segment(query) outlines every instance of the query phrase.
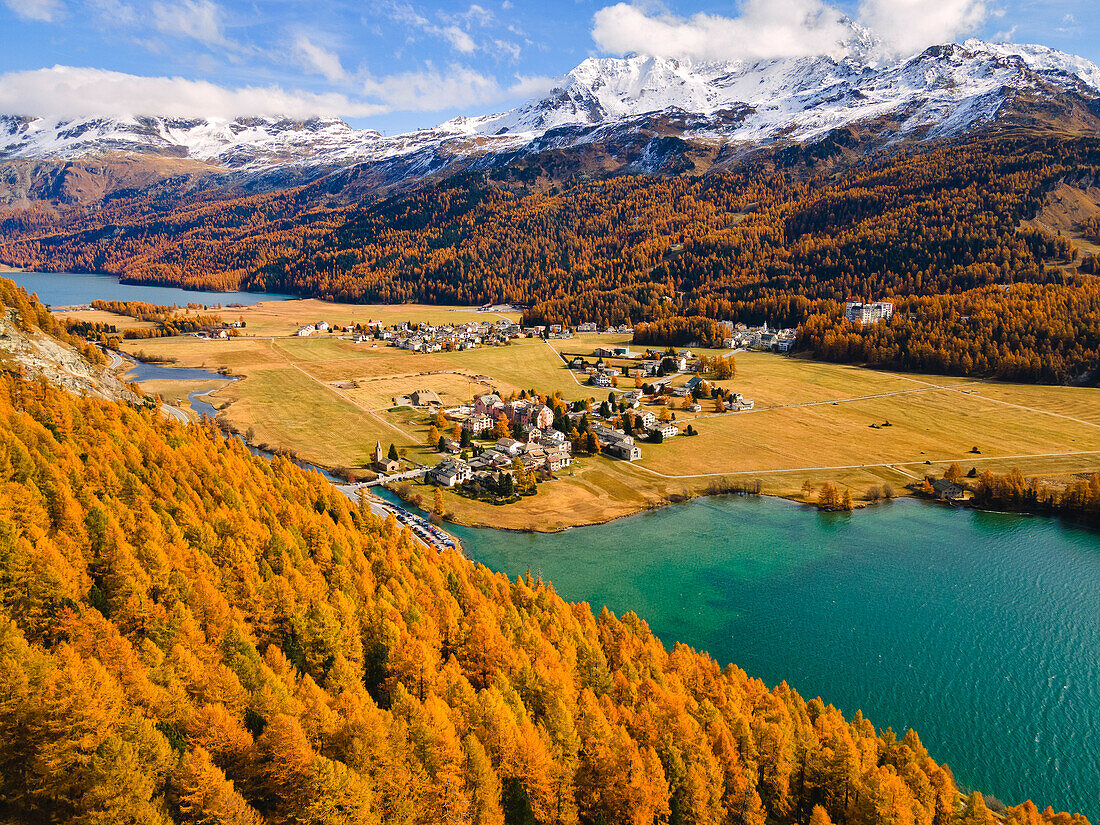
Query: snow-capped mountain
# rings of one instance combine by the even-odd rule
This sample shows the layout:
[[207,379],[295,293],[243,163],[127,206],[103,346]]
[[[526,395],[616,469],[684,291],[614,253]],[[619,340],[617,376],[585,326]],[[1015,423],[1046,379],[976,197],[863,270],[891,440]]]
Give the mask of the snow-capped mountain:
[[948,137],[999,119],[1020,99],[1069,95],[1088,101],[1100,98],[1100,68],[1087,60],[1044,47],[970,42],[933,47],[907,60],[888,60],[858,31],[844,58],[810,57],[754,61],[698,62],[643,56],[586,60],[559,81],[547,95],[506,113],[452,120],[433,129],[394,136],[354,129],[339,119],[288,120],[284,119],[189,120],[158,117],[96,118],[62,121],[30,116],[0,116],[0,159],[80,158],[122,152],[189,158],[231,170],[255,171],[287,166],[336,167],[367,162],[399,161],[405,176],[418,176],[462,159],[521,155],[631,136],[643,140],[670,136],[716,148],[813,141],[840,127],[888,122],[886,139]]

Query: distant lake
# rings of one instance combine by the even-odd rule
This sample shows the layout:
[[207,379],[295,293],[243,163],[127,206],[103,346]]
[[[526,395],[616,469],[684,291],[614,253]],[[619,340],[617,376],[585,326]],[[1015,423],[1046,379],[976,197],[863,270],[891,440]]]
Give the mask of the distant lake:
[[185,306],[189,303],[200,303],[208,306],[236,304],[251,305],[265,301],[288,300],[297,296],[273,293],[219,292],[150,285],[121,284],[117,276],[96,274],[78,273],[0,272],[0,277],[9,278],[30,293],[36,293],[41,302],[52,307],[89,304],[94,300],[141,301],[154,304]]
[[722,664],[733,663],[772,686],[784,679],[808,699],[818,695],[850,716],[859,708],[879,728],[916,729],[935,760],[948,763],[961,783],[1015,804],[1030,796],[1039,805],[1100,817],[1100,534],[1046,518],[985,513],[902,499],[848,515],[824,514],[774,498],[704,498],[602,525],[553,534],[524,534],[449,525],[470,557],[512,577],[539,571],[567,601],[588,601],[596,612],[605,605],[619,615],[633,609],[667,645],[677,640],[708,652]]

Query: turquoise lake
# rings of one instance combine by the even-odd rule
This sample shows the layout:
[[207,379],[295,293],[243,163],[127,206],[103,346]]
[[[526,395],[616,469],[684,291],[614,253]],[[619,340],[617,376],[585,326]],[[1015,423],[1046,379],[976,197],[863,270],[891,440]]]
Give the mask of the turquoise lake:
[[733,662],[771,686],[785,680],[807,698],[818,695],[850,715],[860,708],[879,728],[916,729],[935,759],[949,763],[960,783],[1014,803],[1030,797],[1041,807],[1084,812],[1095,822],[1100,816],[1100,533],[1044,518],[976,512],[902,499],[849,515],[824,514],[776,499],[724,497],[693,501],[603,525],[553,534],[526,534],[449,526],[472,559],[511,576],[540,572],[565,599],[640,615],[666,644],[678,640],[707,651],[723,664]]
[[42,303],[51,306],[83,305],[97,299],[104,300],[140,301],[156,304],[185,306],[189,303],[201,303],[208,306],[237,304],[251,305],[264,301],[291,299],[295,296],[270,293],[224,292],[189,290],[172,287],[120,283],[116,276],[78,273],[0,272],[0,277],[9,278],[30,293],[36,293]]

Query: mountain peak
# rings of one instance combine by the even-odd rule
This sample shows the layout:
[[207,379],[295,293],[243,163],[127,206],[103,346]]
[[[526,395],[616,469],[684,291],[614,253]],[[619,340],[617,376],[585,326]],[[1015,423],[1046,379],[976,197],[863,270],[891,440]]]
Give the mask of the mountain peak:
[[849,21],[851,34],[835,55],[747,60],[695,60],[636,54],[620,57],[588,57],[562,77],[546,95],[502,114],[455,118],[432,129],[386,137],[373,130],[358,130],[335,118],[290,119],[286,118],[191,119],[156,117],[57,119],[0,115],[0,158],[75,158],[115,151],[191,158],[235,170],[254,171],[289,165],[330,167],[358,163],[402,161],[405,175],[427,174],[460,157],[564,147],[617,134],[654,135],[653,117],[664,117],[663,133],[711,145],[753,146],[775,141],[812,141],[833,130],[857,123],[890,123],[882,140],[951,136],[996,119],[1006,103],[1019,94],[1100,96],[1100,68],[1088,60],[1042,46],[969,41],[938,45],[905,59],[889,56],[870,31]]

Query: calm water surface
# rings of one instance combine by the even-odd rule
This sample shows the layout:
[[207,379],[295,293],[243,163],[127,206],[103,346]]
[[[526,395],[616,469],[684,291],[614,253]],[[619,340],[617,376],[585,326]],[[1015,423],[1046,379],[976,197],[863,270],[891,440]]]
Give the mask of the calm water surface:
[[546,535],[452,527],[470,557],[510,576],[540,571],[566,599],[638,613],[665,642],[683,641],[774,685],[784,679],[808,698],[818,694],[850,715],[859,708],[880,727],[915,728],[935,758],[949,763],[960,782],[1014,803],[1030,797],[1038,804],[1100,817],[1100,534],[1048,519],[984,513],[901,500],[847,516],[822,514],[778,500],[726,497],[703,499],[599,526]]
[[0,273],[0,277],[10,278],[30,293],[37,293],[39,300],[49,306],[83,305],[97,299],[139,301],[162,305],[174,305],[185,306],[189,303],[201,303],[208,306],[233,304],[252,305],[263,301],[286,300],[295,296],[272,293],[218,292],[120,283],[116,276],[94,274],[64,273],[12,272]]

